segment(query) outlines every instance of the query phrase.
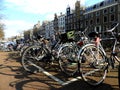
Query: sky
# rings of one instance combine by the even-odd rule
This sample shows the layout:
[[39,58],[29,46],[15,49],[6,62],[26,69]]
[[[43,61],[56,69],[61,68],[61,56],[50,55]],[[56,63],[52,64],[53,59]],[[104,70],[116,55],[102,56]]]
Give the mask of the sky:
[[[4,29],[5,34],[5,38],[6,38],[18,35],[24,31],[30,29],[32,29],[35,24],[36,24],[39,20],[41,25],[42,23],[42,21],[49,20],[49,21],[54,19],[54,15],[56,12],[59,16],[61,11],[64,15],[65,13],[65,11],[68,5],[72,8],[74,9],[74,5],[77,0],[0,0],[0,5],[1,3],[3,8],[0,12],[0,14],[3,14],[4,16],[2,20],[2,21],[5,25],[5,31]],[[88,6],[92,5],[101,1],[104,1],[102,0],[80,0],[81,4],[87,6]]]

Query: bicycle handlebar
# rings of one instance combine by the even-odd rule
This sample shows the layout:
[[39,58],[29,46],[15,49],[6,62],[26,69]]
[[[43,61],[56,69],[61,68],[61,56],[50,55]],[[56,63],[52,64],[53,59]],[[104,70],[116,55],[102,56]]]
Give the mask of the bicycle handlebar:
[[117,25],[115,25],[112,29],[105,31],[108,32],[113,32],[115,29],[119,24],[118,22]]

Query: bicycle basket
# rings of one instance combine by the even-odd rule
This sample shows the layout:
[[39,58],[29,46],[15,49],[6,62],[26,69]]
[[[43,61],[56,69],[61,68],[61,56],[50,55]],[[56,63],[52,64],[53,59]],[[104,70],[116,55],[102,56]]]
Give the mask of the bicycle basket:
[[63,43],[70,42],[74,41],[74,31],[70,31],[66,33],[60,35],[60,38]]
[[69,31],[68,33],[67,31],[67,35],[68,41],[70,39],[74,39],[74,31]]

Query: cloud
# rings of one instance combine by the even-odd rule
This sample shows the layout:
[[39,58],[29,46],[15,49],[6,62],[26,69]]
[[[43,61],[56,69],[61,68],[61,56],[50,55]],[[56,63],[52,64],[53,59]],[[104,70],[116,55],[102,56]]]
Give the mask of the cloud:
[[6,24],[7,27],[6,27],[4,31],[5,31],[5,37],[7,38],[13,36],[15,36],[21,33],[26,30],[33,28],[33,26],[34,24],[26,21],[20,20],[3,20],[5,21],[1,21]]
[[[19,10],[21,10],[25,12],[37,14],[44,14],[54,12],[52,13],[62,12],[66,10],[67,5],[71,5],[69,6],[74,7],[74,5],[76,1],[77,0],[6,0],[7,4],[8,7],[15,8]],[[84,0],[81,0],[82,5],[84,2]]]
[[[6,7],[8,11],[8,9],[18,11],[16,12],[20,12],[22,13],[22,12],[27,15],[30,14],[28,15],[36,16],[36,17],[31,19],[31,21],[32,22],[33,19],[34,18],[38,17],[41,17],[38,19],[47,20],[53,20],[54,16],[54,13],[57,13],[59,16],[61,11],[64,14],[68,5],[72,8],[76,7],[74,6],[76,1],[77,0],[4,0],[5,7]],[[29,23],[31,22],[28,21],[23,20],[25,19],[19,20],[19,17],[18,19],[10,20],[12,19],[8,20],[4,21],[4,22],[6,26],[5,32],[7,37],[13,36],[24,30],[32,28],[35,23]],[[81,0],[81,4],[84,4],[84,1],[86,0]],[[13,13],[15,14],[15,12],[10,12]],[[22,15],[24,14],[20,14]]]
[[[74,5],[76,1],[77,0],[5,0],[6,4],[6,7],[9,8],[16,9],[16,10],[21,12],[21,11],[25,13],[35,14],[39,15],[38,14],[41,16],[45,16],[44,17],[45,20],[49,19],[49,20],[53,19],[54,15],[54,13],[57,13],[59,16],[60,12],[65,13],[66,9],[68,5],[72,8],[76,7]],[[82,5],[83,4],[85,3],[85,0],[82,0],[80,1]]]

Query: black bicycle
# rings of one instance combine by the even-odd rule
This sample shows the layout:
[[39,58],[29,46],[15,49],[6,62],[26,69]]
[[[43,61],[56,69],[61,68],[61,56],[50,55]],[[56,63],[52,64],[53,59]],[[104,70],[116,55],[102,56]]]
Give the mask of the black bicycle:
[[[38,45],[34,45],[27,47],[24,51],[22,55],[22,62],[21,60],[22,66],[23,66],[25,70],[30,72],[35,73],[39,72],[39,67],[45,68],[47,65],[48,64],[50,64],[54,62],[55,61],[59,62],[58,61],[60,60],[58,56],[58,54],[60,47],[62,47],[63,44],[67,44],[64,42],[67,42],[67,40],[65,40],[65,36],[66,35],[64,35],[60,36],[60,39],[55,43],[53,43],[55,44],[51,46],[50,43],[50,41],[44,38],[41,38],[40,41],[41,43]],[[62,36],[63,36],[64,36],[63,38]]]

